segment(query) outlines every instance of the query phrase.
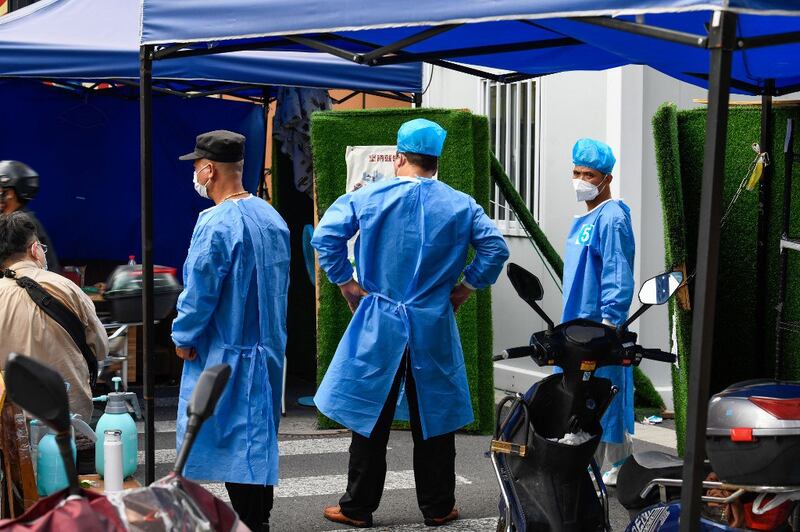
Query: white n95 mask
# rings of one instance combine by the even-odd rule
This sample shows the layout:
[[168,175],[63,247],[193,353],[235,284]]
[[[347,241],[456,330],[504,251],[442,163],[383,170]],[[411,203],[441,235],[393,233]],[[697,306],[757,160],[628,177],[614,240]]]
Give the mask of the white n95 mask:
[[[584,202],[591,201],[597,198],[601,191],[600,187],[596,186],[581,179],[577,179],[573,178],[572,182],[576,195],[577,202]],[[603,180],[605,182],[605,176]]]

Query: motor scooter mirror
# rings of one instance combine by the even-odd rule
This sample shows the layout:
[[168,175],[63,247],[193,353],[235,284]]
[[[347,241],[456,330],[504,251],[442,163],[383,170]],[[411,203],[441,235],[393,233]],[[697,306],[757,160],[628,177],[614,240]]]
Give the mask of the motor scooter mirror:
[[199,378],[196,386],[194,390],[189,404],[187,410],[188,416],[198,416],[203,422],[213,414],[217,403],[226,385],[231,373],[231,367],[227,364],[219,364],[203,371]]
[[231,367],[226,364],[220,364],[202,371],[187,407],[188,418],[183,443],[179,451],[173,471],[181,474],[193,446],[196,437],[204,421],[213,414],[218,401],[223,392],[231,374]]
[[639,300],[643,305],[619,327],[619,331],[624,331],[645,312],[654,305],[661,305],[667,302],[681,286],[683,282],[683,274],[678,271],[674,271],[661,274],[650,279],[643,284],[639,292]]
[[678,271],[662,273],[650,279],[643,284],[639,292],[638,296],[641,303],[647,305],[662,305],[666,303],[679,288],[683,281],[683,274]]
[[5,377],[8,395],[12,401],[58,433],[69,431],[71,427],[68,396],[65,387],[64,380],[57,372],[29,357],[15,353],[10,353],[5,369]]
[[530,304],[542,300],[544,293],[542,285],[538,277],[515,263],[509,263],[507,267],[507,275],[510,281],[520,298]]
[[533,274],[522,267],[514,263],[509,263],[507,267],[507,275],[512,285],[521,299],[528,303],[533,309],[547,324],[549,329],[553,329],[554,323],[538,304],[537,302],[543,298],[544,293],[542,285],[539,279]]
[[68,482],[68,495],[76,495],[80,493],[80,488],[76,466],[72,452],[72,435],[69,402],[63,378],[57,372],[29,357],[15,353],[10,353],[5,369],[8,395],[12,401],[56,432],[55,440],[61,456]]

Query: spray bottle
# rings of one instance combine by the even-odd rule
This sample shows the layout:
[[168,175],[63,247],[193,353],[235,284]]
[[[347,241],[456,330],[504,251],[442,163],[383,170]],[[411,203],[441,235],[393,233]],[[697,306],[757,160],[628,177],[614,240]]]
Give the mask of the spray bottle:
[[[55,439],[56,433],[40,423],[37,427],[38,436],[43,435],[35,446],[37,487],[40,496],[47,496],[67,488],[69,483],[58,445]],[[74,437],[76,431],[82,434],[94,442],[96,438],[95,434],[87,424],[79,416],[74,413],[71,417],[73,435],[71,444],[74,461],[77,457],[77,452]]]
[[[127,478],[135,473],[138,463],[138,436],[136,424],[129,410],[129,404],[138,419],[142,417],[136,394],[131,392],[120,392],[119,387],[121,380],[118,376],[112,379],[116,391],[105,396],[94,398],[94,401],[107,401],[105,412],[98,421],[95,432],[98,440],[104,441],[104,435],[106,431],[120,431],[122,443],[122,459],[123,477]],[[96,445],[95,463],[97,472],[101,477],[105,477],[104,450],[104,445]]]

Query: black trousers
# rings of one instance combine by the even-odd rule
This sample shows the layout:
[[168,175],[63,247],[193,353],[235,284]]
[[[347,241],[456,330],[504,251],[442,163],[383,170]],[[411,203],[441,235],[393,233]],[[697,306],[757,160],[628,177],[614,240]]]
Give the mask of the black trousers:
[[353,519],[367,520],[378,507],[383,491],[387,469],[386,460],[386,450],[401,383],[405,380],[405,388],[409,405],[411,427],[414,445],[413,465],[418,504],[425,518],[440,518],[446,516],[455,506],[455,436],[453,432],[423,440],[415,384],[411,370],[409,357],[406,352],[383,408],[369,439],[354,432],[351,440],[347,490],[339,502],[343,514]]
[[273,486],[262,486],[250,484],[226,483],[225,485],[228,492],[231,504],[242,522],[254,532],[268,532],[270,514],[273,507]]

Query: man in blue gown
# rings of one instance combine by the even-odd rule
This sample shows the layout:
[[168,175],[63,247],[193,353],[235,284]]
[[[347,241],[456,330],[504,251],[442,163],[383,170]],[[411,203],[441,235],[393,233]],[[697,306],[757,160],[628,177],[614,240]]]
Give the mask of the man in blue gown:
[[[627,318],[634,291],[633,271],[635,246],[629,208],[620,200],[612,199],[610,185],[613,178],[611,174],[616,161],[611,148],[602,142],[590,139],[579,139],[573,149],[573,172],[572,181],[577,201],[586,203],[588,213],[576,216],[567,239],[564,263],[562,322],[584,317],[614,327],[620,326]],[[632,368],[610,366],[597,369],[596,376],[610,379],[620,390],[602,419],[603,435],[596,457],[601,466],[605,463],[612,467],[602,476],[607,485],[615,485],[618,468],[631,453],[631,436],[634,432],[633,389]]]
[[243,522],[253,531],[267,531],[273,500],[273,487],[278,481],[278,451],[277,438],[282,392],[282,373],[286,340],[286,314],[290,255],[289,230],[279,214],[266,202],[249,194],[242,185],[244,136],[228,131],[214,131],[197,136],[195,151],[180,158],[194,161],[194,187],[198,193],[216,204],[200,214],[193,233],[183,274],[185,288],[178,301],[172,336],[178,356],[184,360],[178,409],[177,442],[179,448],[186,430],[186,407],[203,368],[222,363],[232,366],[232,374],[213,416],[202,427],[183,473],[190,479],[224,482],[232,504]]
[[[331,521],[361,527],[372,526],[372,514],[379,505],[386,474],[386,447],[399,393],[403,387],[407,396],[414,443],[414,468],[418,502],[426,524],[436,526],[459,518],[455,503],[455,431],[474,420],[461,345],[454,314],[474,290],[494,284],[509,254],[504,238],[474,199],[434,179],[446,132],[436,123],[418,118],[405,123],[398,132],[396,178],[380,181],[340,197],[324,214],[311,242],[319,253],[319,262],[331,281],[339,285],[354,315],[314,399],[319,411],[352,430],[347,490],[337,506],[325,507],[324,516]],[[359,284],[353,278],[353,269],[348,259],[347,241],[360,231],[355,251]],[[476,249],[473,261],[465,268],[469,245]]]

